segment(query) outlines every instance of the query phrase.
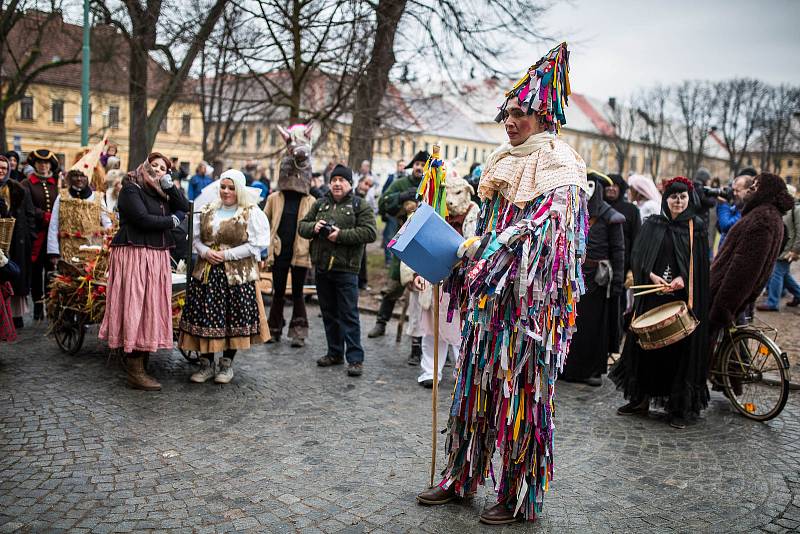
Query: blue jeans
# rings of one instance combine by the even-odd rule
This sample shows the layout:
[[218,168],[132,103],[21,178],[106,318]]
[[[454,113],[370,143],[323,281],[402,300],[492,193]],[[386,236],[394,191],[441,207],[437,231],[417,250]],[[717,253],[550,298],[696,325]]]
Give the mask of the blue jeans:
[[780,300],[785,289],[796,298],[800,298],[800,286],[797,281],[793,278],[790,272],[791,263],[784,260],[778,260],[776,263],[768,283],[768,298],[766,304],[768,307],[779,308]]
[[317,269],[315,274],[317,294],[323,319],[328,349],[327,355],[337,359],[345,356],[348,363],[361,363],[364,359],[364,352],[361,344],[360,331],[360,323],[358,307],[358,274],[341,271],[324,271]]

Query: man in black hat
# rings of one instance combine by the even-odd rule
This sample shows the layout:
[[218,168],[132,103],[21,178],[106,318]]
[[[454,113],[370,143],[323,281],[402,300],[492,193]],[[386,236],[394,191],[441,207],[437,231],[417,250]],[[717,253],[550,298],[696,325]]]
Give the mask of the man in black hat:
[[[417,204],[417,190],[424,174],[424,166],[430,156],[427,151],[419,151],[405,169],[412,169],[411,175],[403,175],[394,180],[391,185],[381,197],[379,203],[379,213],[384,216],[388,215],[397,219],[398,226],[402,226],[408,216],[416,210]],[[368,337],[373,338],[385,335],[386,323],[390,320],[397,300],[402,296],[404,288],[400,281],[400,260],[394,256],[391,261],[389,272],[390,279],[384,291],[375,326],[368,334]],[[412,337],[412,350],[408,360],[409,365],[419,365],[421,356],[421,337]]]
[[364,355],[361,339],[360,322],[358,310],[358,274],[365,249],[365,245],[375,240],[377,233],[373,211],[367,202],[355,196],[352,185],[353,176],[350,168],[337,164],[330,174],[330,190],[322,197],[316,200],[305,216],[298,224],[298,235],[311,241],[310,248],[311,260],[315,268],[316,287],[327,341],[327,354],[317,360],[317,366],[326,367],[348,363],[347,374],[354,377],[362,375]]
[[45,281],[49,273],[53,268],[46,255],[47,233],[52,213],[53,206],[58,195],[58,185],[57,174],[59,167],[59,162],[56,156],[52,151],[45,149],[31,151],[28,156],[28,162],[34,169],[34,173],[20,183],[27,189],[34,207],[36,236],[34,240],[31,255],[31,293],[34,303],[34,320],[42,320],[44,316],[43,298],[45,289]]

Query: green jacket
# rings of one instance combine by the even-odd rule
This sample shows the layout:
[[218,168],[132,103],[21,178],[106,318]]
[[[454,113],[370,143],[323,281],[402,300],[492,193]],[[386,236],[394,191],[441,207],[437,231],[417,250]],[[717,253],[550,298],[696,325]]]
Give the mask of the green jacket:
[[397,218],[401,225],[407,218],[406,213],[402,210],[403,204],[406,200],[414,200],[416,197],[416,191],[421,180],[417,180],[411,175],[406,176],[404,175],[393,181],[386,191],[381,197],[379,203],[379,213],[382,215],[389,215]]
[[[325,271],[342,271],[358,273],[366,245],[376,239],[377,232],[374,214],[369,204],[362,199],[355,198],[352,191],[336,203],[330,191],[316,201],[306,215],[298,224],[298,232],[300,236],[311,240],[310,250],[312,262],[316,268]],[[314,226],[318,220],[324,220],[341,229],[335,243],[314,233]]]
[[[413,175],[403,175],[395,180],[381,197],[379,203],[379,213],[382,215],[389,215],[397,218],[399,226],[407,220],[407,215],[403,208],[403,203],[407,200],[412,199],[416,199],[416,191],[421,180],[416,180]],[[392,280],[400,281],[400,261],[396,256],[392,255],[391,263],[389,269],[389,275]]]

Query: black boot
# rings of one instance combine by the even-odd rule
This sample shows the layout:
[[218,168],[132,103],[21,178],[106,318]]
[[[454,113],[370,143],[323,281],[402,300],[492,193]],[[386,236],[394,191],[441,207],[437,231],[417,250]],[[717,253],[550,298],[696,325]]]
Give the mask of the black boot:
[[13,320],[14,327],[17,329],[22,329],[24,325],[22,317],[14,317]]
[[44,319],[44,307],[42,302],[35,302],[34,304],[33,317],[35,321],[40,321]]
[[412,337],[411,352],[407,360],[408,365],[412,366],[416,366],[420,365],[420,363],[422,352],[421,345],[422,337]]

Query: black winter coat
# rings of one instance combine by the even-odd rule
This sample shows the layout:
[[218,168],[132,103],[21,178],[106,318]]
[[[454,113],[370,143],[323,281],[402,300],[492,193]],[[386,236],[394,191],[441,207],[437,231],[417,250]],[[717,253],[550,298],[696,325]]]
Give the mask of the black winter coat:
[[625,222],[623,226],[623,230],[625,245],[625,255],[624,268],[626,272],[631,270],[631,253],[633,244],[640,229],[642,224],[641,217],[638,207],[630,202],[620,199],[609,203],[613,209],[622,214],[625,218]]
[[34,240],[36,236],[36,219],[33,205],[28,191],[16,181],[9,179],[7,182],[9,190],[10,205],[8,215],[16,219],[10,248],[8,256],[10,260],[17,264],[20,270],[19,275],[12,282],[12,287],[16,296],[25,296],[29,294],[31,278],[31,253]]
[[592,218],[587,240],[587,246],[586,261],[583,267],[584,278],[586,283],[587,291],[593,290],[596,285],[594,278],[596,272],[598,260],[609,260],[612,266],[611,295],[618,295],[623,292],[625,275],[624,263],[625,255],[625,245],[623,231],[624,216],[603,202],[597,216]]
[[174,225],[172,214],[178,212],[187,213],[190,208],[189,203],[177,187],[172,187],[165,191],[168,197],[167,201],[152,192],[133,183],[126,183],[121,190],[118,199],[118,208],[120,219],[120,227],[110,246],[140,246],[156,249],[169,249],[175,247],[175,242],[172,232]]

